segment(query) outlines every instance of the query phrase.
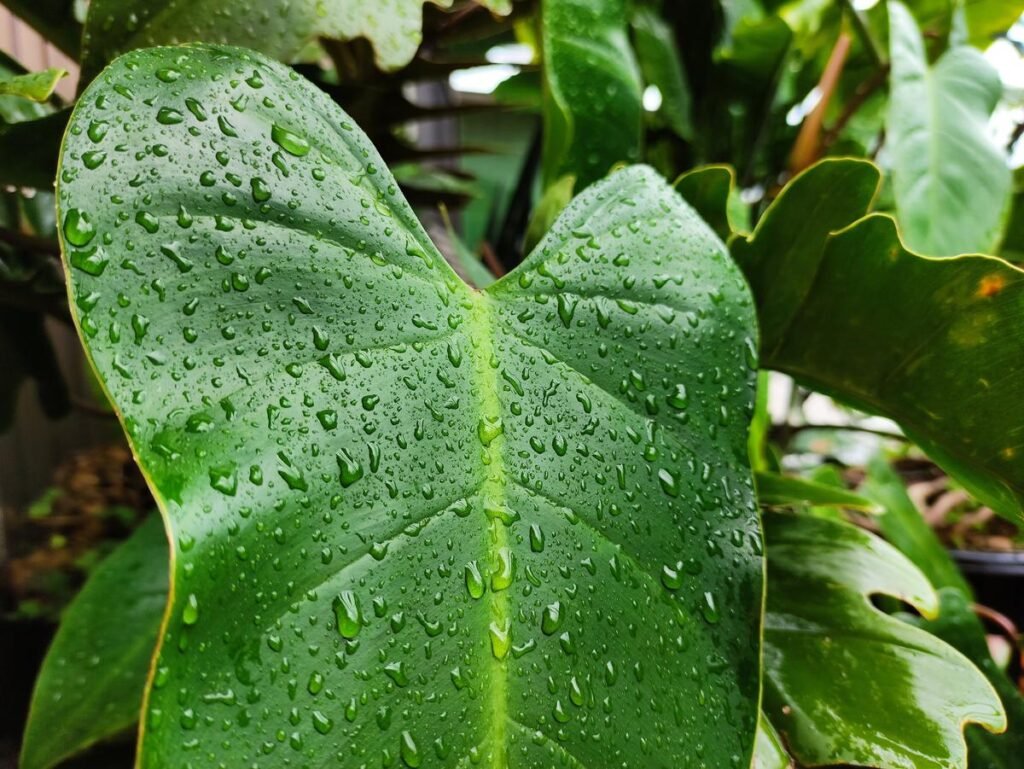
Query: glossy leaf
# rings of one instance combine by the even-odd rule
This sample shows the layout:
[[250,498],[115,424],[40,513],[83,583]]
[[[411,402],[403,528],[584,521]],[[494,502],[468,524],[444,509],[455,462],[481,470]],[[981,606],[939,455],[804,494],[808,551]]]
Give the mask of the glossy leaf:
[[[337,754],[352,764],[547,767],[565,762],[630,767],[683,763],[700,749],[708,765],[748,764],[757,720],[761,562],[756,509],[746,454],[746,426],[753,398],[753,308],[744,283],[720,242],[665,183],[644,166],[623,170],[577,198],[521,267],[479,293],[462,284],[431,244],[371,144],[334,104],[299,76],[255,53],[213,46],[136,51],[106,70],[79,102],[63,153],[58,197],[73,303],[81,335],[162,509],[174,543],[172,601],[145,709],[141,766],[316,762]],[[90,168],[84,156],[99,151],[107,158]]]
[[1024,752],[1024,697],[1007,675],[990,656],[984,628],[974,613],[967,595],[953,588],[939,590],[941,609],[938,619],[921,623],[924,628],[962,652],[983,672],[1000,696],[1007,714],[1008,726],[1003,734],[993,734],[974,726],[969,726],[966,731],[971,769],[1016,769]]
[[[287,3],[262,6],[243,0],[92,0],[83,32],[83,81],[88,82],[109,61],[119,53],[150,46],[192,42],[226,43],[251,47],[276,58],[289,61],[308,42],[318,36],[346,40],[362,36],[373,43],[377,64],[387,70],[400,68],[412,60],[420,44],[424,0],[293,0]],[[482,0],[481,4],[502,15],[511,11],[511,0]],[[437,6],[451,7],[453,0],[433,0]]]
[[636,161],[640,155],[643,113],[640,75],[627,34],[628,20],[625,0],[549,0],[541,4],[542,43],[544,62],[544,122],[542,170],[545,187],[568,174],[576,176],[578,191],[605,175],[616,163]]
[[1006,717],[995,691],[984,677],[961,653],[924,631],[879,611],[869,601],[874,594],[896,597],[932,617],[939,610],[938,597],[922,573],[889,544],[852,525],[811,517],[768,513],[763,519],[770,577],[766,601],[764,709],[801,765],[813,766],[843,764],[910,769],[967,767],[963,724],[977,723],[997,732],[1005,727]]
[[68,73],[64,69],[51,68],[40,72],[3,77],[0,75],[0,95],[7,95],[20,97],[39,102],[43,102],[50,98],[59,80]]
[[912,14],[899,2],[890,2],[890,98],[886,129],[897,215],[906,244],[920,253],[938,256],[994,250],[1000,241],[1010,203],[1011,177],[1006,158],[989,135],[988,120],[1002,93],[999,75],[978,50],[963,45],[949,49],[932,68],[928,64],[921,35]]
[[972,596],[972,591],[947,550],[907,493],[903,480],[882,456],[877,456],[869,463],[867,477],[858,492],[878,502],[883,511],[876,519],[883,535],[915,564],[937,589],[948,587],[956,588],[966,596]]
[[792,761],[785,748],[779,735],[768,719],[762,713],[759,719],[753,759],[750,769],[791,769],[793,765]]
[[167,598],[168,579],[167,542],[159,515],[154,515],[99,565],[63,614],[61,623],[37,679],[19,763],[22,769],[48,769],[97,742],[126,731],[138,722],[144,687]]
[[758,304],[762,365],[790,374],[809,386],[864,410],[890,417],[935,460],[979,498],[1004,515],[1017,521],[1024,500],[1023,413],[1015,406],[1024,399],[1024,337],[1014,332],[1024,317],[1024,272],[999,258],[975,254],[942,260],[923,257],[904,248],[891,217],[876,214],[857,220],[867,206],[879,173],[869,162],[848,159],[821,162],[791,182],[761,218],[751,238],[733,241],[732,252],[747,277]]
[[835,506],[872,512],[880,511],[877,503],[866,497],[843,488],[816,482],[796,476],[790,476],[769,472],[757,472],[756,483],[758,499],[762,505],[779,506],[804,505]]
[[674,185],[682,197],[693,206],[720,238],[727,241],[732,233],[733,229],[742,229],[740,222],[731,222],[730,211],[730,199],[733,190],[735,175],[731,167],[724,165],[709,165],[696,168],[686,172],[679,176]]

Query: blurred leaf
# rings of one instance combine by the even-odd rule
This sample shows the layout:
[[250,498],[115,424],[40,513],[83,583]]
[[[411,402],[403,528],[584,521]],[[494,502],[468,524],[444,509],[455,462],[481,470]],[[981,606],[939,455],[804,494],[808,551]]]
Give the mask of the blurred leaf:
[[914,19],[903,3],[889,2],[891,71],[889,109],[886,126],[888,154],[891,159],[897,218],[906,244],[920,253],[937,256],[993,251],[1001,240],[1010,201],[1011,176],[1004,153],[992,142],[987,122],[1003,91],[999,75],[978,50],[963,46],[950,48],[933,68],[928,65],[921,36]]
[[691,114],[691,98],[681,59],[672,30],[662,17],[649,7],[639,6],[634,9],[631,22],[636,45],[636,54],[645,85],[658,87],[662,101],[657,113],[677,136],[685,140],[693,139],[694,132]]
[[[836,465],[827,463],[818,466],[808,473],[808,478],[815,483],[836,488],[846,488],[840,471]],[[808,515],[841,521],[846,521],[845,515],[837,507],[826,505],[812,505],[805,510]]]
[[168,547],[161,517],[154,513],[132,535],[98,566],[66,611],[37,679],[22,747],[20,769],[48,769],[95,743],[126,731],[138,723],[143,692],[168,592]]
[[50,98],[59,80],[67,74],[66,70],[55,68],[51,68],[40,72],[5,77],[0,74],[0,95],[11,95],[29,99],[36,102],[43,102]]
[[83,27],[75,15],[76,0],[0,0],[0,4],[5,6],[34,29],[44,38],[71,58],[77,60],[79,52]]
[[536,69],[520,71],[498,84],[492,95],[496,103],[540,110],[543,101],[541,75],[540,71]]
[[71,112],[70,108],[34,120],[0,125],[0,184],[51,191],[54,184],[60,145]]
[[684,173],[676,179],[674,186],[680,194],[702,217],[723,241],[728,241],[733,229],[729,214],[729,198],[734,184],[734,172],[730,166],[722,165],[709,165],[696,168]]
[[994,689],[965,656],[928,633],[877,610],[869,600],[875,594],[895,597],[934,617],[940,600],[924,576],[892,546],[853,525],[811,517],[769,513],[763,516],[768,567],[765,632],[764,711],[801,765],[815,766],[843,764],[927,769],[948,769],[968,766],[962,728],[965,723],[977,723],[993,730],[1003,730],[1007,719]]
[[524,253],[529,253],[541,239],[571,200],[573,196],[576,180],[573,175],[567,174],[554,182],[544,191],[532,212],[527,227],[522,249]]
[[963,0],[963,6],[970,43],[981,49],[987,48],[995,38],[1006,33],[1024,13],[1024,0]]
[[[424,0],[374,0],[370,2],[354,2],[350,0],[294,0],[283,4],[254,5],[247,0],[92,0],[86,20],[82,41],[83,85],[88,83],[116,55],[134,49],[176,43],[199,42],[223,43],[251,48],[288,62],[312,39],[317,36],[347,40],[362,37],[372,42],[379,67],[386,70],[398,69],[412,60],[423,39],[421,31]],[[495,13],[507,14],[511,9],[511,0],[480,0]],[[435,4],[449,8],[454,0],[435,0]]]
[[542,176],[545,188],[569,173],[577,178],[577,193],[604,175],[618,162],[639,160],[642,139],[642,99],[640,77],[627,34],[627,10],[625,0],[548,0],[541,5],[541,16],[545,83],[543,108],[544,138],[542,157]]
[[866,478],[859,490],[861,494],[876,501],[884,511],[875,519],[886,539],[899,549],[926,575],[935,588],[952,587],[971,597],[972,591],[949,554],[933,530],[927,523],[907,493],[903,480],[882,455],[876,455],[868,465]]
[[750,238],[733,241],[732,254],[747,275],[757,301],[761,332],[761,365],[791,374],[806,385],[870,413],[882,414],[898,422],[906,434],[981,500],[1012,520],[1019,520],[1024,492],[1024,464],[1021,460],[1024,413],[1016,405],[1024,401],[1024,335],[1012,333],[1024,317],[1024,272],[996,257],[973,255],[944,259],[923,258],[902,246],[893,219],[879,213],[858,220],[871,198],[879,172],[866,160],[824,160],[793,180],[765,212]]
[[801,477],[785,475],[772,472],[757,472],[755,476],[758,500],[762,505],[773,506],[811,505],[834,506],[860,510],[873,513],[879,511],[878,504],[864,496],[836,486],[818,483]]
[[989,46],[998,35],[1005,34],[1024,12],[1024,0],[963,0],[956,2],[949,0],[908,0],[907,5],[917,20],[926,36],[939,38],[943,46],[953,26],[953,14],[962,10],[969,43],[983,50]]
[[450,245],[450,252],[455,262],[453,266],[462,278],[468,283],[478,289],[485,288],[495,281],[495,277],[472,251],[467,246],[455,230],[446,207],[442,206],[441,212],[447,238]]
[[762,370],[758,372],[756,401],[748,435],[748,455],[752,469],[758,472],[776,471],[778,468],[773,465],[768,444],[768,436],[771,426],[771,415],[768,408],[769,372]]

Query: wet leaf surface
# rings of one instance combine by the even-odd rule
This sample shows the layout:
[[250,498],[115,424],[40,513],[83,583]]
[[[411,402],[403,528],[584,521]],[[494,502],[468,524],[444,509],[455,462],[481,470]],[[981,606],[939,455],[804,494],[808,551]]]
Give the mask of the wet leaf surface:
[[745,441],[753,400],[755,334],[751,298],[720,241],[654,172],[641,166],[621,171],[576,199],[520,268],[479,293],[460,282],[428,239],[372,146],[335,105],[291,71],[254,53],[212,45],[129,53],[99,77],[79,101],[64,149],[59,184],[60,217],[73,306],[83,340],[157,497],[173,541],[172,602],[144,707],[143,767],[331,762],[391,766],[748,766],[757,722],[761,548]]

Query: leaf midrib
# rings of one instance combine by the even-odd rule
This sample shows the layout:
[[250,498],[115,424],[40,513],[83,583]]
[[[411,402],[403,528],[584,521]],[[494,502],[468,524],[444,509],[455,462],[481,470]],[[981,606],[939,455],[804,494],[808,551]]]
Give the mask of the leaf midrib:
[[[472,292],[470,322],[474,332],[470,346],[473,369],[473,385],[479,390],[478,402],[480,423],[486,418],[501,418],[501,408],[497,370],[490,362],[495,359],[492,298],[482,292]],[[493,769],[506,769],[506,730],[508,719],[508,676],[506,662],[491,653],[492,666],[489,704],[491,712],[490,736],[493,747],[492,758]],[[484,479],[479,493],[483,503],[503,507],[506,499],[505,485],[502,481],[506,473],[503,449],[505,438],[501,434],[483,448]],[[491,591],[491,621],[510,633],[511,609],[507,588],[497,592]],[[490,521],[489,542],[487,556],[491,563],[497,562],[500,548],[508,546],[508,535],[504,524],[496,517]]]

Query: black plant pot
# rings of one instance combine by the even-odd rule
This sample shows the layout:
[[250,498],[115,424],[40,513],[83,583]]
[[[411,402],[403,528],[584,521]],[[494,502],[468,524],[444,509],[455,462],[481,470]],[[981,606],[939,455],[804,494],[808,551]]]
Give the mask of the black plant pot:
[[1024,551],[1014,552],[996,552],[957,550],[949,551],[974,590],[977,602],[1003,614],[1014,622],[1018,629],[1024,630]]

